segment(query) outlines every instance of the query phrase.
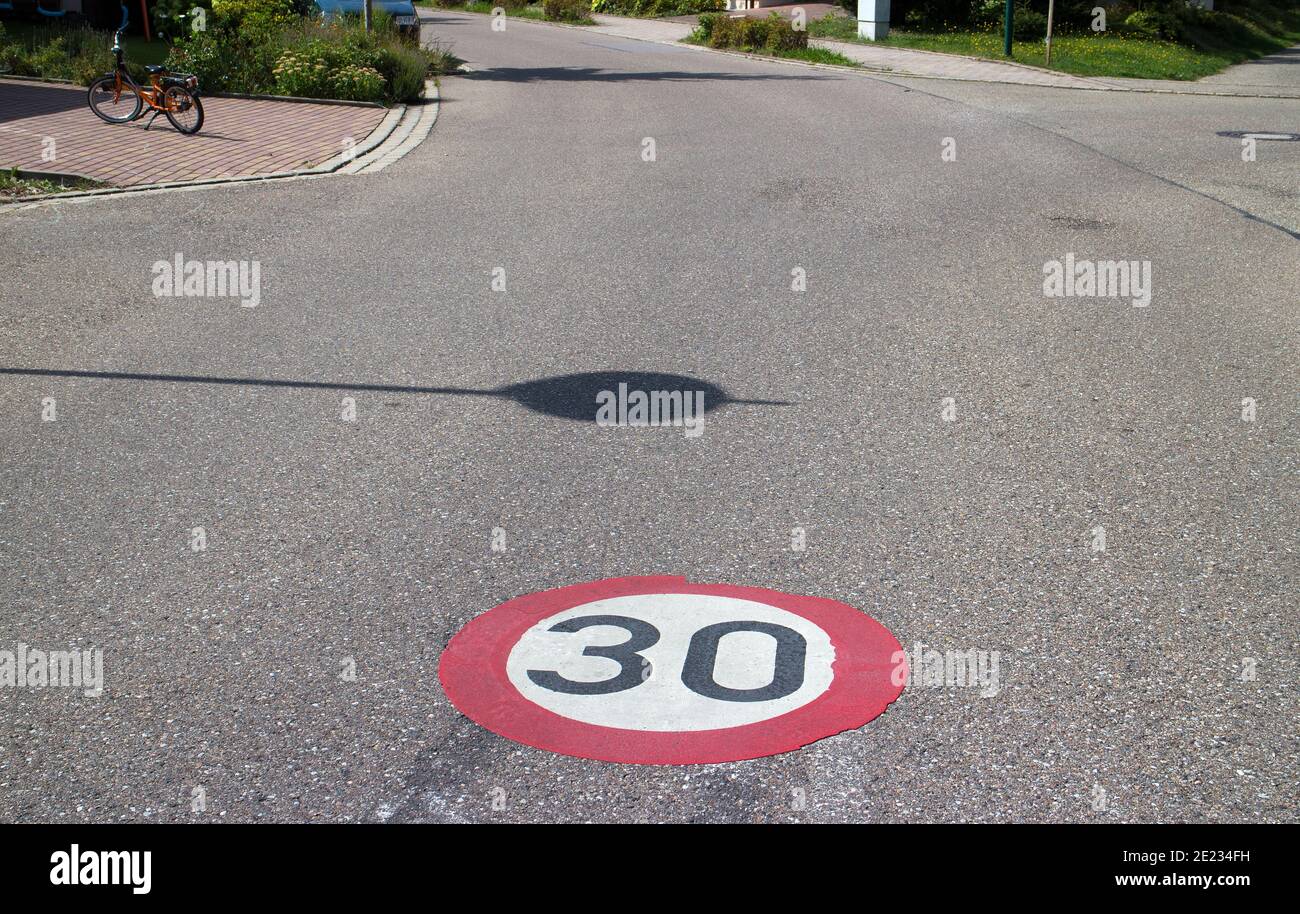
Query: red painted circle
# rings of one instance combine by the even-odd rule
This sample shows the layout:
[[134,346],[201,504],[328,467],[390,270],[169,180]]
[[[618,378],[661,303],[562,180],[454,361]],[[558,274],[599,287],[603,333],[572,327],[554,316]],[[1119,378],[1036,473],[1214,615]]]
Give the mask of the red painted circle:
[[[577,757],[623,763],[654,764],[714,763],[755,758],[789,751],[831,735],[859,727],[879,716],[902,691],[906,668],[900,643],[885,627],[853,607],[833,600],[725,584],[693,584],[680,576],[623,577],[578,584],[516,597],[471,620],[449,642],[439,663],[439,676],[447,696],[463,714],[494,733],[530,746]],[[714,595],[763,603],[802,616],[825,631],[834,646],[833,678],[827,690],[808,703],[785,714],[762,721],[724,729],[683,732],[652,732],[599,726],[561,716],[525,698],[509,680],[506,665],[510,652],[522,636],[542,619],[586,603],[613,597],[674,593]]]

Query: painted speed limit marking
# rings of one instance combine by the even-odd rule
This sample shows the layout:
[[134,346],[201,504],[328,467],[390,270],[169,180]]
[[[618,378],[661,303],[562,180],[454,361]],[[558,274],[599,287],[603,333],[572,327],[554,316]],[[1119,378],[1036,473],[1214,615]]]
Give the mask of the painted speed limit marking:
[[884,627],[852,607],[831,600],[740,586],[692,584],[679,577],[632,577],[579,584],[515,598],[472,620],[452,639],[443,654],[438,671],[448,698],[468,717],[500,735],[538,748],[591,759],[646,764],[708,763],[753,758],[788,751],[824,737],[858,727],[878,716],[902,691],[892,658],[901,645]]
[[657,732],[718,730],[756,723],[802,707],[825,692],[831,684],[835,653],[827,633],[808,619],[765,603],[714,594],[661,593],[617,596],[582,604],[545,618],[527,630],[510,651],[505,668],[511,683],[525,699],[566,718],[605,727]]

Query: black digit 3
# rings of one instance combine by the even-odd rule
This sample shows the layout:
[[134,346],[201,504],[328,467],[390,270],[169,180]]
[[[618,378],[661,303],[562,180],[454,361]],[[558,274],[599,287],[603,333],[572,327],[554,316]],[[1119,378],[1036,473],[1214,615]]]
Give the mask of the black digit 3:
[[570,633],[594,626],[614,626],[626,629],[631,636],[627,641],[614,645],[593,645],[585,647],[582,655],[608,658],[620,663],[620,672],[612,678],[596,682],[578,682],[570,680],[551,670],[528,670],[527,675],[536,685],[556,692],[584,695],[610,694],[635,687],[644,681],[642,670],[647,662],[638,652],[653,646],[661,637],[659,630],[652,625],[637,619],[614,615],[603,615],[570,619],[556,624],[549,631]]

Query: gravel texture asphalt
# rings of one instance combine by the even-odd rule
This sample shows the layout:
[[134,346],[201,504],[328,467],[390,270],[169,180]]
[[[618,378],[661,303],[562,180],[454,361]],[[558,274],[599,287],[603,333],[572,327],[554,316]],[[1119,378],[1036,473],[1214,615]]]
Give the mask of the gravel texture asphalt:
[[[443,80],[440,121],[423,146],[380,174],[108,199],[0,214],[0,562],[0,647],[102,648],[105,693],[0,687],[0,819],[27,821],[1293,821],[1297,818],[1296,395],[1300,143],[1260,142],[1254,163],[1218,131],[1295,128],[1295,101],[1099,93],[891,79],[619,39],[513,20],[498,34],[483,17],[441,12],[426,29],[470,62],[473,73]],[[467,620],[514,596],[580,581],[660,573],[830,597],[867,611],[908,646],[1000,652],[1000,690],[912,686],[875,722],[781,756],[709,766],[647,767],[584,761],[510,743],[459,715],[435,675],[441,649]],[[705,430],[601,428],[580,417],[603,373],[671,373],[714,392]],[[1043,264],[1065,257],[1150,260],[1154,295],[1145,309],[1117,299],[1043,297]],[[184,258],[259,261],[262,300],[252,309],[229,297],[155,298],[151,264]],[[806,529],[807,551],[791,551],[792,528]],[[490,550],[492,529],[507,531],[506,552]]]

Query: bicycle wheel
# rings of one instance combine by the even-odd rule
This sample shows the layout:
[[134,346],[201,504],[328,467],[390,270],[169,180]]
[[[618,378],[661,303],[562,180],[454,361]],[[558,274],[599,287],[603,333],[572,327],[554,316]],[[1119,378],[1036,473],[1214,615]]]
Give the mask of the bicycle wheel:
[[163,97],[164,110],[167,118],[179,132],[191,135],[197,133],[203,124],[204,113],[200,100],[185,89],[173,85],[166,90]]
[[89,106],[97,116],[108,123],[117,124],[130,122],[139,116],[143,102],[128,84],[118,82],[117,77],[110,75],[101,78],[92,83],[88,89],[87,98]]

